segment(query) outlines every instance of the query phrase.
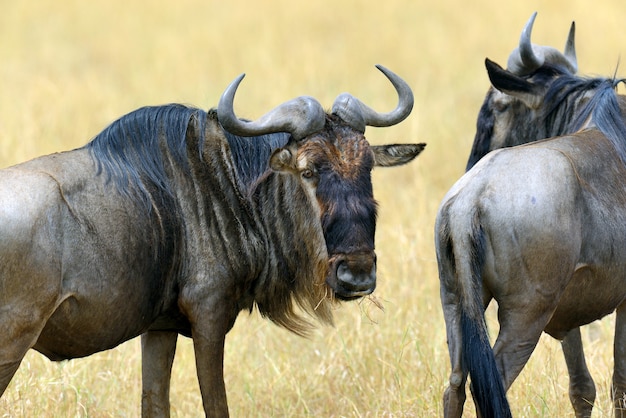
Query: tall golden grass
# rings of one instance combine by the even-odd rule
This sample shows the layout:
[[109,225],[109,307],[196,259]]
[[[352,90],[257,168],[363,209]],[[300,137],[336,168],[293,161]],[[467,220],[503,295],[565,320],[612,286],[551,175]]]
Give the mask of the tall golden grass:
[[[477,113],[489,85],[483,63],[485,56],[504,64],[531,12],[539,11],[532,40],[562,48],[572,19],[577,21],[577,48],[581,74],[612,75],[626,51],[626,3],[620,0],[592,3],[581,0],[506,2],[496,0],[458,1],[388,0],[384,2],[340,1],[295,2],[284,0],[267,0],[262,2],[198,0],[138,2],[127,1],[87,2],[74,0],[25,2],[0,1],[0,166],[7,166],[43,154],[81,146],[114,119],[141,105],[181,102],[208,108],[216,105],[223,88],[238,74],[247,72],[236,102],[238,114],[254,118],[287,99],[304,94],[316,96],[327,108],[341,91],[350,91],[378,110],[390,109],[396,104],[393,90],[373,64],[381,63],[404,77],[414,89],[416,104],[412,115],[400,125],[384,129],[367,129],[371,143],[428,141],[428,147],[416,162],[401,168],[376,171],[375,193],[381,205],[377,238],[379,284],[374,298],[345,304],[336,310],[336,327],[319,329],[309,340],[294,336],[254,315],[241,315],[226,342],[225,376],[231,413],[233,417],[304,416],[345,417],[429,417],[442,415],[442,394],[447,382],[449,367],[444,325],[439,301],[437,267],[433,247],[433,222],[440,199],[462,173],[472,141]],[[140,354],[138,339],[85,359],[54,363],[30,351],[0,402],[0,415],[8,417],[131,417],[140,416]],[[573,415],[567,395],[568,380],[558,342],[545,336],[508,395],[516,417],[560,417]],[[594,417],[612,416],[609,392],[612,369],[612,317],[583,329],[587,358],[599,391]],[[171,401],[173,417],[200,416],[202,411],[191,342],[181,337],[173,370]],[[474,416],[473,405],[468,401],[465,416]],[[497,325],[489,312],[493,334]]]

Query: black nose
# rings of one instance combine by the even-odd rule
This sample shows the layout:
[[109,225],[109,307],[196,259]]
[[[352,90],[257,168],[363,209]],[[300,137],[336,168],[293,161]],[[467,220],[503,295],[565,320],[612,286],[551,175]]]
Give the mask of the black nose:
[[335,259],[333,271],[333,278],[329,277],[328,283],[333,289],[337,297],[341,299],[348,300],[353,299],[371,294],[374,290],[376,286],[376,268],[375,255],[368,253],[369,254],[347,255]]
[[338,284],[345,289],[352,292],[364,292],[371,293],[374,289],[376,282],[376,272],[375,265],[372,266],[369,272],[353,271],[350,267],[347,262],[344,261],[338,264],[337,273]]

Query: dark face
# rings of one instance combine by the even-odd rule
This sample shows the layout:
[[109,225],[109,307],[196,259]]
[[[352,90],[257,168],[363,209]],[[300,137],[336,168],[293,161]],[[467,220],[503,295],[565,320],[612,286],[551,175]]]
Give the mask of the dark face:
[[492,84],[480,109],[477,122],[476,133],[466,170],[470,169],[491,150],[519,145],[553,136],[552,124],[544,105],[543,96],[555,79],[562,74],[554,68],[548,67],[542,67],[530,76],[518,77],[500,68],[487,66]]
[[373,292],[376,285],[376,258],[374,247],[377,207],[373,195],[371,179],[371,171],[374,166],[374,156],[369,144],[362,134],[344,126],[336,126],[310,138],[298,148],[297,165],[304,180],[313,189],[321,210],[320,216],[329,256],[329,268],[326,281],[339,299],[348,300],[364,296]]
[[536,125],[536,113],[533,109],[529,108],[522,102],[491,87],[479,112],[474,141],[466,169],[468,170],[490,151],[501,148],[513,146],[539,139],[533,129]]

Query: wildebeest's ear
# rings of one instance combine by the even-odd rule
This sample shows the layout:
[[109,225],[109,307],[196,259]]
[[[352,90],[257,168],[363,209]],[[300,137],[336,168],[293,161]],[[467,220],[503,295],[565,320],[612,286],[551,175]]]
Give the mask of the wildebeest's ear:
[[271,156],[269,161],[271,169],[278,172],[289,170],[295,170],[295,163],[292,152],[286,148],[279,148],[281,149],[274,150]]
[[536,108],[541,102],[543,89],[537,85],[530,82],[504,69],[496,63],[486,58],[485,63],[490,81],[495,88],[503,93],[514,97],[520,100],[530,108]]
[[374,160],[375,166],[388,167],[406,164],[412,160],[423,150],[426,145],[425,143],[419,143],[417,144],[396,144],[376,146],[371,146],[374,156]]

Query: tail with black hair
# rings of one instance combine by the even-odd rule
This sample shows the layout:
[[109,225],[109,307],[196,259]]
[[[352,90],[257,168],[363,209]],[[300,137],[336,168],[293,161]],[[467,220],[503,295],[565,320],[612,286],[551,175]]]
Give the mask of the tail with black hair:
[[476,407],[483,418],[511,418],[511,414],[501,374],[498,369],[488,335],[484,314],[482,295],[482,272],[485,259],[485,236],[480,224],[478,214],[463,217],[463,221],[458,217],[453,221],[456,223],[468,220],[470,224],[457,229],[464,231],[456,237],[451,229],[449,222],[451,218],[447,206],[440,215],[438,230],[438,247],[440,270],[442,281],[442,298],[447,294],[457,304],[456,309],[451,310],[457,317],[447,321],[461,325],[448,331],[450,339],[455,336],[450,333],[460,332],[461,336],[456,336],[457,342],[460,337],[461,363],[462,370],[470,375],[470,386]]
[[[477,216],[473,216],[472,234],[469,239],[471,259],[471,275],[465,283],[460,283],[467,297],[461,299],[462,358],[470,376],[470,384],[475,403],[483,418],[495,418],[512,417],[506,396],[501,374],[498,369],[488,335],[482,304],[482,273],[485,257],[485,237]],[[462,303],[469,298],[473,300],[468,304]]]

